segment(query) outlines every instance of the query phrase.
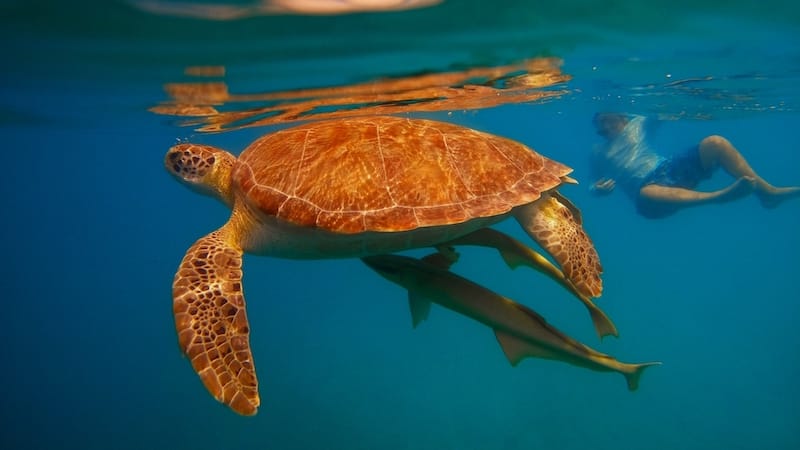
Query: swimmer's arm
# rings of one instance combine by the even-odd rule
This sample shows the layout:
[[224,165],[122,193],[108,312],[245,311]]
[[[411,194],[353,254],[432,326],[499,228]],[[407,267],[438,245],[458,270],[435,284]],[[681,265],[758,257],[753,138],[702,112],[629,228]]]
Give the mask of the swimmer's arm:
[[603,181],[611,179],[605,154],[607,146],[603,145],[598,145],[593,148],[589,155],[589,166],[588,175],[591,180],[596,180],[590,187],[590,191],[596,191],[598,187]]

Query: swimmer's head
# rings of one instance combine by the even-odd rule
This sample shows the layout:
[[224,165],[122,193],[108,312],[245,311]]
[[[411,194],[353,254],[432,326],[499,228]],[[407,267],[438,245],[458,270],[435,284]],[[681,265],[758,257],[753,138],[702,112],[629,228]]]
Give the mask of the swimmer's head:
[[630,120],[629,115],[620,113],[604,112],[596,113],[593,119],[593,122],[596,128],[598,134],[610,140],[616,138],[623,130]]

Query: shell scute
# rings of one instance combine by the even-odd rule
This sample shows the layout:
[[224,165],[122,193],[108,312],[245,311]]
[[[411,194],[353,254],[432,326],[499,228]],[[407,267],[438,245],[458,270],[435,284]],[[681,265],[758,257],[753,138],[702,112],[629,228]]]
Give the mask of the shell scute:
[[345,233],[354,233],[366,228],[364,222],[364,214],[360,212],[348,211],[350,212],[337,212],[321,211],[317,219],[316,227],[317,226],[324,229],[333,230],[340,230]]
[[407,230],[419,227],[419,223],[417,219],[413,208],[405,207],[394,207],[366,213],[364,217],[364,224],[367,230],[376,231],[394,231],[398,229]]
[[302,226],[313,226],[317,225],[317,218],[319,214],[319,210],[303,200],[296,197],[290,197],[282,204],[278,210],[278,216],[280,217],[291,218],[291,221]]
[[469,220],[471,217],[465,210],[462,204],[454,204],[450,205],[444,205],[440,207],[428,208],[420,208],[416,210],[416,214],[419,226],[433,226],[440,225],[444,223],[460,223]]

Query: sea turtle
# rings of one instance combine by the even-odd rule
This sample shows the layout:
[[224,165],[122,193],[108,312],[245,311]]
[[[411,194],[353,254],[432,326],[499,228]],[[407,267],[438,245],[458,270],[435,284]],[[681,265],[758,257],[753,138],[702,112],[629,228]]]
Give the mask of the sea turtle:
[[554,190],[563,182],[572,182],[569,167],[540,155],[519,142],[445,122],[387,116],[376,116],[314,122],[270,133],[254,141],[238,158],[223,150],[205,145],[183,143],[173,146],[165,156],[165,167],[176,178],[199,192],[214,196],[233,209],[227,224],[196,241],[185,254],[173,281],[173,309],[180,345],[211,394],[240,414],[255,414],[260,403],[252,355],[242,285],[242,252],[300,259],[360,257],[391,253],[407,249],[441,245],[511,217],[557,261],[568,281],[584,296],[595,297],[601,295],[601,266],[593,244],[582,228],[578,210]]

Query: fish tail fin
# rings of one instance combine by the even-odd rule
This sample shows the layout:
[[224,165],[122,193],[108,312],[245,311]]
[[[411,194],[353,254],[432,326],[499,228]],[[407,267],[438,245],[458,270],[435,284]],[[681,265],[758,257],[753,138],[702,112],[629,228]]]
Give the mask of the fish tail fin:
[[645,369],[651,366],[657,365],[661,365],[661,362],[647,362],[649,363],[630,364],[630,369],[623,372],[627,382],[628,388],[631,392],[637,390],[639,384],[640,378],[642,374]]

